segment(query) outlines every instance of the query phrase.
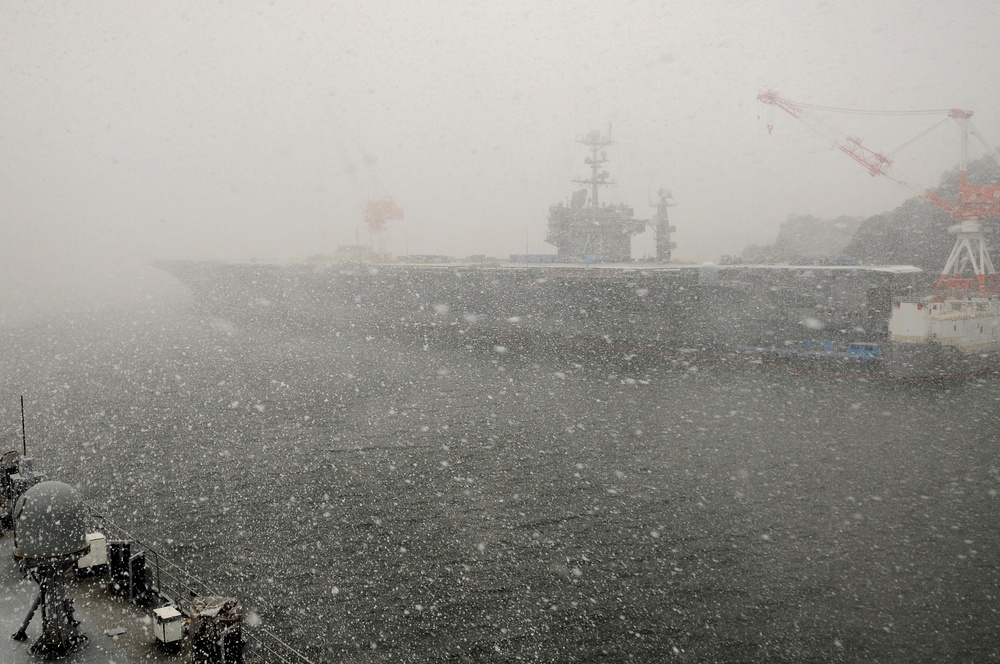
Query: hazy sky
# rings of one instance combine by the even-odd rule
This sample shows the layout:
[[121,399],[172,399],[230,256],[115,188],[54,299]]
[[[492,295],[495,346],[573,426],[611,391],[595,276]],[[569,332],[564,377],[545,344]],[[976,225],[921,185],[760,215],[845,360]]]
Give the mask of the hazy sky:
[[[649,194],[664,185],[674,192],[677,258],[702,261],[741,251],[745,244],[770,242],[788,213],[871,215],[894,207],[909,195],[886,180],[874,179],[799,122],[779,112],[768,135],[768,109],[754,100],[761,86],[815,104],[875,109],[970,108],[985,135],[1000,142],[1000,94],[996,69],[1000,4],[989,1],[859,1],[647,2],[428,1],[396,2],[133,2],[0,2],[0,304],[54,291],[87,302],[108,293],[157,294],[163,277],[145,267],[152,258],[300,257],[356,241],[364,198],[390,192],[407,216],[389,227],[388,249],[394,253],[491,254],[555,251],[544,239],[548,206],[568,197],[584,170],[578,137],[613,124],[612,172],[620,184],[606,198],[631,204],[641,218],[650,215]],[[948,127],[899,156],[908,174],[930,185],[957,160],[955,132]],[[934,119],[839,116],[832,119],[879,149],[892,149],[933,123]],[[378,157],[377,181],[363,168],[362,153]],[[651,251],[652,236],[635,241],[636,255]]]

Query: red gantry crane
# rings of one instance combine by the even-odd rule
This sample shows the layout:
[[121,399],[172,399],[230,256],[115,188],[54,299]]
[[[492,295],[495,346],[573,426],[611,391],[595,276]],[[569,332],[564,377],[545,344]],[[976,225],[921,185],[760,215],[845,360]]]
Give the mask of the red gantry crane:
[[[373,246],[373,250],[380,253],[384,252],[384,233],[386,221],[403,219],[403,211],[399,208],[391,195],[378,196],[374,194],[365,201],[363,214]],[[383,188],[376,171],[377,161],[375,157],[365,154],[364,161],[369,173],[372,191]]]
[[[1000,155],[984,138],[972,121],[973,112],[959,108],[915,111],[869,111],[813,105],[786,99],[772,90],[759,92],[757,99],[761,102],[781,109],[832,142],[839,149],[864,167],[872,175],[886,177],[949,214],[956,223],[948,230],[956,234],[956,242],[936,286],[936,292],[962,296],[1000,296],[1000,281],[989,253],[980,219],[1000,217],[1000,183],[982,185],[969,183],[967,178],[968,136],[973,135],[1000,165]],[[951,119],[958,124],[960,139],[960,154],[958,192],[956,200],[946,200],[933,190],[916,184],[894,165],[893,154]],[[863,144],[860,138],[848,135],[819,117],[815,111],[869,115],[918,115],[943,116],[939,122],[888,154],[873,150]],[[772,132],[775,125],[768,119],[768,132]]]

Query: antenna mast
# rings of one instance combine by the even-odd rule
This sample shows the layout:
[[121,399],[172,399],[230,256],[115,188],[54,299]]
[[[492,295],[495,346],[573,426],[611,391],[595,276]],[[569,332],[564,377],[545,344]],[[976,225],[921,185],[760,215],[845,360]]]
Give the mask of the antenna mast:
[[590,179],[578,179],[573,181],[591,186],[591,203],[594,208],[599,207],[599,187],[615,184],[615,181],[610,179],[610,174],[600,169],[608,160],[607,151],[602,149],[615,143],[611,137],[609,128],[608,135],[603,135],[597,130],[591,132],[583,139],[576,141],[589,147],[592,155],[584,159],[584,163],[590,166],[592,172]]
[[24,411],[24,399],[22,394],[20,397],[21,414],[22,430],[22,440],[23,456],[27,458],[26,445],[25,418]]

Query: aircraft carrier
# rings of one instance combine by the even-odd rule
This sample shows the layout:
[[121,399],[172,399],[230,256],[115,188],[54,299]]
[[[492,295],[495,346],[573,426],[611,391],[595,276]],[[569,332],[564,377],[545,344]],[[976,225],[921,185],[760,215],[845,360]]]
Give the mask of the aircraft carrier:
[[[160,261],[155,264],[188,286],[205,312],[227,324],[337,330],[347,325],[376,333],[402,331],[490,338],[502,343],[509,338],[554,340],[637,353],[691,353],[803,365],[818,370],[911,377],[961,375],[1000,367],[1000,330],[994,304],[947,305],[948,321],[960,315],[975,318],[957,339],[945,333],[945,323],[916,322],[909,307],[930,281],[921,269],[908,265],[862,265],[836,258],[779,265],[671,263],[674,227],[667,216],[672,196],[662,189],[653,219],[637,220],[631,207],[601,201],[601,188],[615,183],[604,168],[611,139],[595,130],[581,140],[590,154],[584,161],[591,172],[568,202],[549,209],[547,241],[558,249],[554,254],[515,255],[504,261],[482,257],[464,261],[441,256],[390,257],[350,246],[333,256],[293,262],[259,261]],[[630,260],[631,237],[649,227],[656,233],[656,256],[643,263]],[[975,343],[967,344],[964,334],[975,327]],[[943,308],[928,306],[935,318],[945,314]]]

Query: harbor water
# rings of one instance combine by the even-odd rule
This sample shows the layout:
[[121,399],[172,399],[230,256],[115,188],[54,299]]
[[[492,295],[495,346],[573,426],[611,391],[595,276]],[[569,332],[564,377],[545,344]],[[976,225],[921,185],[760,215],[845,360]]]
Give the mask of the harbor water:
[[689,356],[657,356],[560,344],[411,331],[248,329],[178,308],[67,316],[0,328],[0,416],[4,448],[21,446],[19,395],[25,395],[27,450],[47,476],[76,485],[94,507],[190,570],[219,592],[240,598],[254,623],[270,626],[317,662],[484,661],[997,661],[1000,657],[1000,532],[996,527],[1000,504],[1000,376],[955,381],[897,382],[808,374]]

